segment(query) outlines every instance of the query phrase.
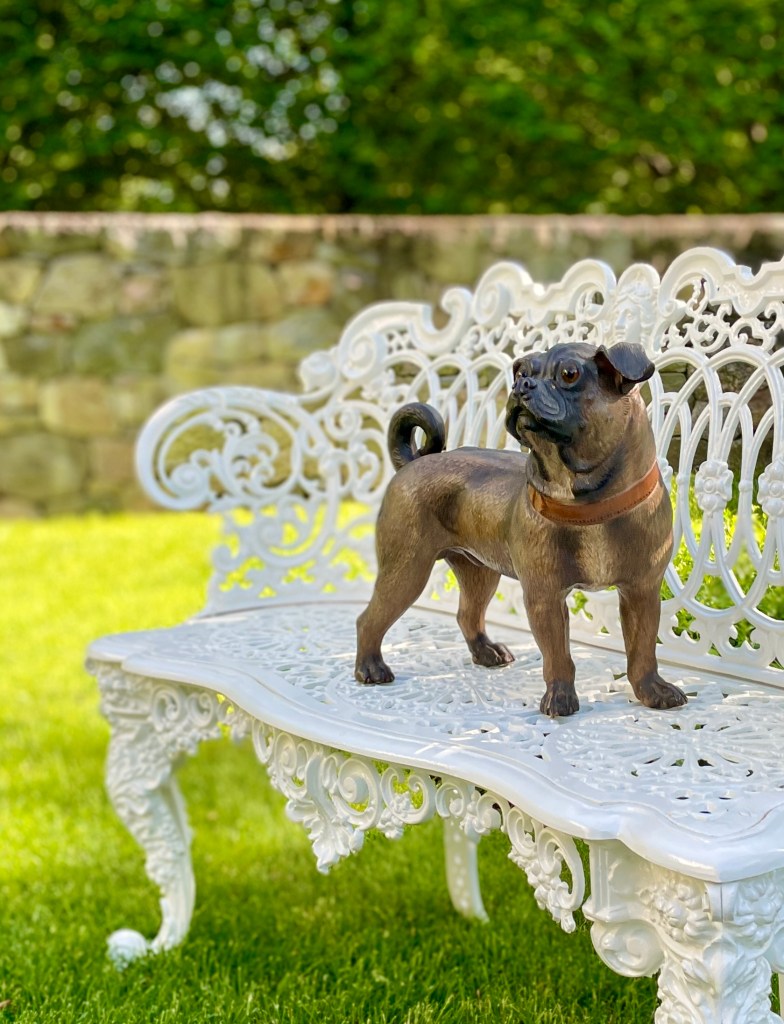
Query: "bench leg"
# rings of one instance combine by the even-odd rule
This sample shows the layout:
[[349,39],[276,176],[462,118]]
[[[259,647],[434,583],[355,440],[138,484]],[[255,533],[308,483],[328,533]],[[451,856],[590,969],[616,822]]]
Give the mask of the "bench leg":
[[112,665],[95,667],[102,695],[102,711],[112,727],[106,774],[107,791],[119,817],[145,852],[146,875],[159,887],[162,922],[157,935],[151,942],[132,929],[117,930],[109,939],[109,956],[119,968],[145,954],[162,952],[179,944],[188,932],[194,904],[195,886],[190,857],[190,834],[184,802],[174,777],[174,769],[184,754],[194,754],[201,740],[220,736],[225,712],[213,694],[127,674]]
[[591,844],[592,894],[583,911],[592,922],[592,940],[599,955],[612,969],[625,976],[653,975],[657,970],[660,1003],[655,1014],[655,1024],[774,1024],[780,1018],[771,1010],[772,971],[781,970],[784,953],[784,871],[778,871],[740,882],[722,884],[706,882],[652,865],[616,842]]
[[453,904],[456,910],[465,916],[485,921],[488,917],[482,901],[478,875],[477,857],[479,837],[473,838],[460,826],[459,820],[453,817],[447,817],[443,819],[444,833],[444,845],[447,887]]

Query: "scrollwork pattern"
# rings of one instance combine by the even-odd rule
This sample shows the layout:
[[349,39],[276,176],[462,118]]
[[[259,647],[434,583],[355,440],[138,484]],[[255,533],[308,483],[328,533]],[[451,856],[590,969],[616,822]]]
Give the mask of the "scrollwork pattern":
[[305,827],[314,849],[318,869],[324,873],[339,860],[361,849],[368,829],[379,829],[389,839],[399,838],[407,825],[417,824],[437,816],[454,821],[472,842],[498,829],[506,833],[511,841],[510,859],[525,871],[539,907],[547,910],[566,932],[575,930],[574,914],[584,899],[584,875],[581,860],[572,839],[536,821],[505,800],[464,781],[446,776],[435,779],[425,772],[393,765],[381,769],[369,758],[344,753],[283,733],[260,722],[253,722],[253,743],[258,758],[266,767],[272,784],[286,797],[287,816]]
[[778,958],[784,936],[784,872],[780,870],[737,882],[720,884],[702,881],[659,867],[632,854],[619,842],[591,844],[592,895],[583,910],[592,923],[592,938],[598,954],[613,970],[631,977],[659,972],[659,1005],[655,1017],[657,1024],[773,1024],[778,1018],[771,1012],[770,999],[772,970],[780,968]]
[[248,732],[249,717],[225,700],[210,692],[162,682],[127,673],[115,665],[94,661],[87,666],[97,677],[101,693],[101,710],[112,729],[106,768],[106,788],[117,814],[144,851],[147,876],[160,888],[162,920],[158,935],[150,942],[132,929],[121,929],[109,937],[109,955],[119,968],[149,952],[159,952],[176,946],[187,933],[193,909],[195,889],[190,859],[191,834],[183,801],[172,772],[181,756],[194,754],[201,741],[221,737],[226,731],[240,738]]

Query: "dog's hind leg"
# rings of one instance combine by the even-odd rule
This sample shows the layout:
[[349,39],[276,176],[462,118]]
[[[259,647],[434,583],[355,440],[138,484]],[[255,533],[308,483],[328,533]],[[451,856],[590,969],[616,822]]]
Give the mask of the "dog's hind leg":
[[509,664],[516,659],[504,644],[491,642],[485,631],[485,613],[497,590],[500,579],[500,574],[459,552],[450,552],[445,559],[454,572],[459,585],[460,591],[457,621],[466,641],[474,662],[485,667],[495,667]]
[[381,644],[385,635],[391,627],[422,593],[428,581],[435,559],[429,559],[414,544],[410,548],[396,551],[394,561],[388,554],[380,558],[379,570],[373,594],[367,608],[357,618],[357,654],[355,666],[355,677],[359,682],[368,684],[389,683],[394,679],[394,675],[383,659],[381,653]]

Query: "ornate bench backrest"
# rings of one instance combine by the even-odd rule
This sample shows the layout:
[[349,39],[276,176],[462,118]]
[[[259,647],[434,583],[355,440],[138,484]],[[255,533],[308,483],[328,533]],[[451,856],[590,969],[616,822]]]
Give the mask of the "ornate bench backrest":
[[[429,306],[405,302],[384,303],[366,309],[349,324],[336,348],[309,356],[300,367],[306,393],[296,397],[265,393],[263,411],[257,390],[237,388],[192,393],[164,408],[146,427],[139,444],[139,471],[149,491],[168,507],[207,507],[224,514],[228,540],[217,552],[207,612],[250,606],[266,595],[297,602],[303,587],[339,597],[367,591],[375,562],[372,525],[392,470],[386,452],[386,431],[391,412],[414,398],[435,404],[446,418],[449,448],[465,444],[514,448],[503,426],[513,355],[565,341],[610,345],[622,340],[643,342],[658,368],[646,391],[661,464],[674,504],[676,550],[667,576],[661,628],[662,658],[784,685],[784,623],[775,619],[777,591],[784,583],[784,262],[766,265],[756,276],[719,251],[703,248],[685,252],[661,278],[650,265],[633,265],[617,280],[608,265],[590,260],[576,264],[558,284],[538,285],[515,263],[499,263],[486,272],[473,293],[459,287],[445,292],[441,322]],[[622,648],[614,592],[574,597],[572,633],[602,645]],[[518,584],[505,583],[490,617],[519,620],[523,613]],[[438,568],[426,600],[456,606],[456,593]]]

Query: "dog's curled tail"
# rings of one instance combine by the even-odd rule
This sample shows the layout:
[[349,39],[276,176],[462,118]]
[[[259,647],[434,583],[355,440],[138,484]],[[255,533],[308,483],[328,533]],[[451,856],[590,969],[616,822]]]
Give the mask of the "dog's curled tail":
[[[436,454],[444,450],[446,442],[446,431],[444,421],[436,409],[424,403],[410,403],[398,409],[393,415],[388,430],[388,451],[396,471],[415,459],[425,455]],[[416,448],[414,442],[414,432],[416,428],[424,430],[425,440],[421,448]]]

